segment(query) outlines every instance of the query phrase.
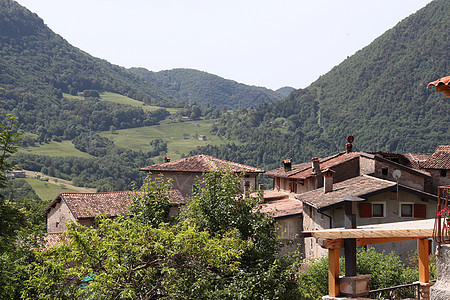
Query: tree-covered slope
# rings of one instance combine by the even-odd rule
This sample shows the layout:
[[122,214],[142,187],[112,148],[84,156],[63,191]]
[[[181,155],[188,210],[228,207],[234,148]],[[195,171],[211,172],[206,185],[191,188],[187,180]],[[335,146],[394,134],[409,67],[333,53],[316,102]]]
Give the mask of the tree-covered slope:
[[60,36],[51,31],[38,16],[12,0],[0,0],[0,86],[6,89],[22,88],[30,92],[35,92],[44,90],[55,96],[60,92],[74,93],[90,89],[114,92],[150,103],[170,105],[175,100],[148,82],[143,82],[124,68],[111,64],[104,60],[93,57],[71,45]]
[[427,83],[449,74],[450,70],[448,57],[449,39],[450,9],[445,0],[435,0],[413,15],[407,18],[323,76],[306,89],[293,91],[287,98],[274,104],[264,104],[257,109],[224,116],[214,131],[220,135],[241,140],[246,143],[241,146],[204,147],[197,151],[269,169],[279,166],[281,158],[291,157],[297,162],[310,160],[312,156],[324,155],[344,150],[346,137],[350,135],[355,136],[354,148],[363,151],[422,152],[432,152],[439,144],[450,144],[450,101],[432,88],[426,89]]
[[250,86],[225,79],[209,73],[191,69],[176,69],[157,72],[152,72],[142,68],[133,68],[129,70],[140,76],[145,80],[154,84],[166,93],[189,104],[196,103],[203,106],[211,105],[220,108],[224,106],[235,109],[256,106],[262,103],[273,102],[283,99],[284,95],[262,87]]

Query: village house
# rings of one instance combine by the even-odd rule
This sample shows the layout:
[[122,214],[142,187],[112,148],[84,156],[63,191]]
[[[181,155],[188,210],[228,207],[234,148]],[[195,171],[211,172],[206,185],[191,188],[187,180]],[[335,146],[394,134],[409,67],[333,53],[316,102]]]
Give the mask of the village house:
[[[295,218],[301,219],[300,226],[292,230],[297,235],[301,236],[301,232],[333,228],[344,226],[344,198],[348,196],[359,197],[363,200],[358,205],[357,225],[363,225],[407,221],[426,218],[433,218],[436,213],[436,190],[438,185],[448,184],[449,176],[447,175],[450,164],[449,146],[439,146],[433,154],[408,154],[351,152],[351,145],[347,144],[347,151],[325,158],[313,158],[311,162],[293,165],[291,159],[283,161],[283,167],[267,172],[268,176],[273,178],[273,191],[286,193],[288,198],[297,200],[302,203],[302,214],[295,213]],[[305,258],[316,258],[326,253],[313,238],[302,237],[300,248],[304,250]],[[413,240],[389,245],[384,244],[376,246],[381,250],[395,251],[401,255],[405,255],[416,247]],[[288,219],[289,215],[283,217]]]
[[255,190],[259,189],[259,184],[258,177],[260,173],[264,173],[264,170],[257,168],[216,158],[202,154],[194,156],[180,159],[181,160],[171,161],[167,157],[165,162],[161,164],[156,164],[142,168],[139,170],[147,172],[148,176],[153,179],[161,175],[172,180],[173,187],[180,190],[184,198],[191,193],[192,189],[202,177],[206,173],[219,170],[228,170],[237,174],[243,174],[244,176],[242,183],[242,190],[246,189]]
[[[127,214],[133,198],[140,192],[130,191],[122,191],[118,192],[96,193],[62,193],[57,196],[46,209],[47,217],[47,233],[60,233],[66,229],[67,220],[77,220],[81,225],[90,226],[95,226],[95,217],[103,214],[112,217]],[[170,206],[169,216],[175,216],[178,214],[180,207],[186,203],[180,191],[176,189],[169,190]]]
[[[264,171],[260,169],[211,157],[212,156],[199,155],[170,162],[170,158],[166,158],[166,162],[162,164],[149,166],[141,169],[145,171],[152,178],[162,175],[173,180],[173,188],[169,192],[169,197],[171,201],[170,215],[174,216],[178,214],[182,206],[186,205],[185,196],[189,194],[194,186],[204,173],[221,169],[228,170],[235,173],[244,174],[242,185],[242,189],[255,190],[258,186],[258,175]],[[47,217],[47,231],[49,234],[63,232],[66,228],[66,222],[70,220],[76,220],[81,224],[87,226],[95,226],[95,216],[104,214],[111,217],[114,217],[128,213],[129,207],[134,196],[140,192],[126,191],[119,192],[99,193],[62,193],[56,197],[46,209]]]

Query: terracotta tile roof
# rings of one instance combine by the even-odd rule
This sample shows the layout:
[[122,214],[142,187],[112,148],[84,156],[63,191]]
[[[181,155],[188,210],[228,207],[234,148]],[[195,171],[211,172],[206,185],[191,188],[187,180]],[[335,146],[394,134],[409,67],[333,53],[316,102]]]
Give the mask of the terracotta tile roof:
[[47,250],[63,242],[65,239],[61,231],[57,233],[46,233],[44,237],[44,246],[43,244],[44,250]]
[[296,198],[318,209],[322,209],[335,204],[341,203],[344,197],[350,195],[360,197],[379,192],[396,186],[396,182],[389,181],[366,175],[362,175],[334,184],[333,187],[333,191],[326,193],[325,194],[323,188],[318,189],[308,192],[306,192],[296,196]]
[[257,168],[237,163],[224,160],[201,154],[202,155],[198,155],[174,161],[149,166],[139,169],[142,171],[161,171],[184,172],[196,172],[203,173],[207,172],[216,171],[220,169],[225,169],[229,168],[232,172],[241,173],[243,172],[248,173],[264,173],[264,170]]
[[[273,177],[293,178],[298,179],[305,179],[314,176],[312,172],[312,163],[308,162],[292,166],[292,170],[288,172],[285,171],[284,168],[280,168],[273,170],[267,172],[266,175]],[[358,152],[351,152],[349,153],[343,152],[336,154],[319,160],[321,171],[332,167],[360,156],[362,154]]]
[[422,169],[424,164],[428,159],[431,155],[432,154],[427,154],[411,153],[407,153],[409,154],[404,154],[405,158],[409,160],[408,166],[415,169]]
[[[332,167],[351,160],[355,158],[360,156],[360,152],[351,152],[349,153],[340,153],[326,158],[320,159],[320,170],[322,171],[328,169],[332,169]],[[290,178],[301,179],[305,179],[315,176],[312,172],[312,167],[298,173],[291,176],[290,177]]]
[[288,177],[292,175],[312,167],[311,166],[311,162],[308,162],[304,163],[292,165],[291,170],[287,172],[285,171],[284,167],[279,168],[266,172],[266,175],[272,177]]
[[440,145],[435,151],[428,159],[423,165],[423,168],[428,169],[450,169],[450,145]]
[[278,218],[296,215],[303,213],[303,203],[300,201],[287,198],[283,198],[285,199],[281,199],[270,201],[260,204],[262,212],[266,213],[274,217],[275,219]]
[[435,81],[429,83],[427,87],[427,88],[431,86],[437,86],[435,87],[442,85],[450,85],[450,76],[446,76],[446,77],[441,78]]
[[[132,197],[139,192],[127,191],[122,191],[120,192],[96,193],[62,193],[50,204],[46,210],[47,211],[59,201],[65,201],[73,215],[77,219],[93,218],[94,217],[101,214],[105,214],[111,216],[116,216],[128,213],[129,206],[131,203]],[[169,196],[172,204],[176,205],[185,204],[185,201],[181,193],[178,189],[171,189],[169,192]]]

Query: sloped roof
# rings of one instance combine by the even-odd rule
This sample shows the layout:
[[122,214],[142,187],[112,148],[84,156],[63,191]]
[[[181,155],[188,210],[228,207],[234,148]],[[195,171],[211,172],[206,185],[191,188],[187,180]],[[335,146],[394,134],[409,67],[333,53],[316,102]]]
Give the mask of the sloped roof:
[[[121,191],[119,192],[95,193],[62,193],[52,201],[52,203],[47,207],[46,211],[49,211],[57,202],[62,201],[66,203],[74,217],[74,218],[78,219],[93,218],[98,215],[105,214],[111,216],[117,216],[127,214],[133,197],[139,193],[134,191]],[[169,192],[169,197],[171,200],[171,204],[178,205],[186,203],[181,193],[178,189],[171,189]]]
[[303,211],[303,205],[302,201],[286,198],[270,201],[260,204],[261,208],[261,212],[267,213],[269,215],[275,218],[275,219],[285,217],[297,215],[301,214]]
[[431,86],[437,86],[435,87],[442,85],[450,85],[450,76],[446,76],[446,77],[441,78],[435,81],[429,83],[427,87],[427,88]]
[[241,164],[220,159],[209,156],[207,155],[202,154],[174,161],[149,166],[139,169],[142,171],[146,171],[150,172],[157,171],[184,172],[195,172],[204,173],[224,169],[228,169],[233,172],[240,173],[264,173],[264,170],[257,168]]
[[[271,177],[278,177],[300,179],[305,179],[314,176],[312,172],[312,162],[304,163],[292,166],[291,171],[285,172],[284,167],[269,171],[265,174]],[[360,156],[361,153],[357,152],[351,152],[349,153],[343,152],[336,154],[319,160],[321,170],[327,169]]]
[[[326,210],[336,206],[344,202],[343,198],[349,195],[364,198],[370,197],[370,196],[395,189],[397,183],[390,181],[367,175],[362,175],[334,184],[333,187],[333,191],[326,193],[325,194],[323,188],[316,189],[312,191],[306,192],[296,196],[295,197],[303,202],[320,210]],[[427,198],[436,200],[436,196],[428,193],[405,186],[399,185],[400,189],[404,190],[427,197]]]
[[44,239],[44,245],[43,243],[44,250],[48,250],[53,247],[60,244],[65,240],[66,240],[61,232],[53,233],[46,233],[43,239]]
[[408,159],[409,163],[408,166],[415,169],[422,169],[424,164],[428,159],[431,155],[432,154],[413,153],[406,153],[408,154],[404,154],[404,157]]
[[427,160],[423,165],[423,168],[428,169],[450,169],[450,145],[440,145],[435,151]]

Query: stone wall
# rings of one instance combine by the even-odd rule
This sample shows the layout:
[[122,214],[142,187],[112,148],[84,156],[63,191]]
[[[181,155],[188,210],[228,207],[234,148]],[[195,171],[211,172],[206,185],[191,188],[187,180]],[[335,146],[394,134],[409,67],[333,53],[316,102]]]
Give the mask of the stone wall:
[[432,300],[446,300],[450,299],[450,245],[441,245],[441,251],[440,255],[436,256],[437,262],[437,281],[435,285],[431,287],[430,298]]

